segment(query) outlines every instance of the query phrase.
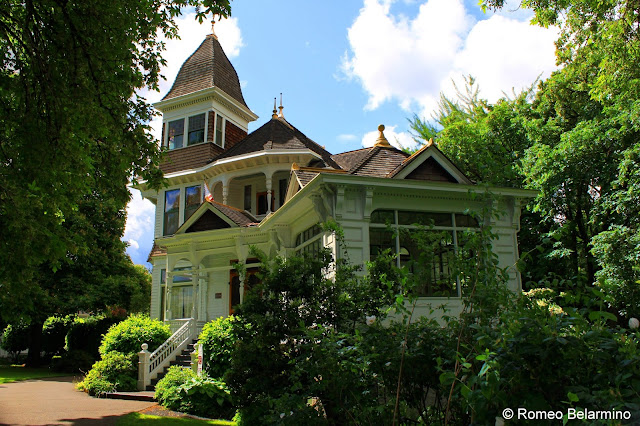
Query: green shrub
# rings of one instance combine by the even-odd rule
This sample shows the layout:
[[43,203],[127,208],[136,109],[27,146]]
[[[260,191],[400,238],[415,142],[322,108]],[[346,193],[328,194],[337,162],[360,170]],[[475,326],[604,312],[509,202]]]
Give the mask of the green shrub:
[[75,350],[73,351],[64,353],[60,356],[55,356],[52,358],[51,367],[54,371],[65,372],[73,374],[82,373],[89,371],[96,360],[92,355],[85,351],[79,350]]
[[153,320],[142,314],[138,315],[133,315],[118,324],[112,326],[105,335],[99,348],[100,354],[104,357],[105,354],[112,352],[118,352],[126,354],[137,354],[141,349],[143,342],[149,345],[148,351],[153,351],[171,336],[169,326],[164,324],[158,320]]
[[4,330],[0,345],[5,351],[9,352],[13,362],[17,362],[21,352],[27,349],[29,340],[28,326],[23,324],[15,324],[13,325],[9,324]]
[[176,411],[187,411],[188,407],[186,398],[181,397],[179,390],[180,386],[181,386],[191,379],[196,377],[196,374],[190,369],[177,366],[171,366],[167,373],[157,384],[155,390],[155,398],[160,404],[169,409]]
[[211,378],[223,378],[226,371],[230,368],[232,360],[232,353],[237,341],[238,327],[243,326],[241,322],[234,316],[230,316],[225,318],[219,318],[206,324],[205,325],[198,339],[203,346],[204,357],[203,358],[203,368]]
[[166,376],[157,383],[155,396],[159,403],[169,409],[209,418],[224,419],[230,419],[235,415],[235,409],[231,400],[230,392],[224,382],[212,378],[205,375],[201,377],[195,375],[192,370],[175,366],[170,368]]
[[127,355],[116,352],[111,352],[104,355],[102,360],[96,362],[83,381],[78,384],[78,389],[83,390],[94,396],[101,396],[108,392],[121,391],[136,391],[137,383],[136,379],[137,369],[133,359],[138,357],[135,355]]
[[108,331],[111,326],[120,321],[119,319],[101,315],[99,316],[93,316],[85,318],[75,318],[65,338],[65,350],[69,352],[79,350],[87,352],[95,359],[99,359],[99,353],[98,349],[102,340],[104,334]]
[[58,317],[60,316],[51,316],[43,323],[42,342],[42,349],[46,354],[55,355],[63,353],[65,348],[65,338],[72,325],[74,320],[72,316]]

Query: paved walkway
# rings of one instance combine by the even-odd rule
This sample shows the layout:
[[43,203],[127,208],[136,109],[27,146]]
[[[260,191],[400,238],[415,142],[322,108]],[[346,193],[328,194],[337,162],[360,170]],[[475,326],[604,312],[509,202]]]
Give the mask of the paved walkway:
[[61,377],[36,380],[31,380],[6,384],[0,384],[0,425],[115,425],[119,417],[130,412],[138,411],[152,406],[156,403],[150,402],[96,398],[89,397],[86,393],[75,390],[71,377]]

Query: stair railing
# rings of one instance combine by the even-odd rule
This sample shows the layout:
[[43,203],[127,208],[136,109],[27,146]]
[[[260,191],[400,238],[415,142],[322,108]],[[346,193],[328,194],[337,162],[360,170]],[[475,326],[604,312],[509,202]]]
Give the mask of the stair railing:
[[151,354],[148,350],[148,344],[142,344],[142,351],[139,353],[138,390],[144,390],[158,374],[165,367],[174,359],[176,354],[181,352],[196,335],[197,331],[197,325],[195,319],[187,319],[184,323],[177,331]]

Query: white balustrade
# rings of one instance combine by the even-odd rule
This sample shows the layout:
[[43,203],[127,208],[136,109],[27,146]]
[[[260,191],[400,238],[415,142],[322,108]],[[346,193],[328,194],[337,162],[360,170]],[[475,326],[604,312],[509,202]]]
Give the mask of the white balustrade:
[[171,337],[167,340],[151,354],[146,350],[148,345],[143,343],[143,349],[139,354],[139,369],[138,390],[144,390],[151,382],[152,378],[155,378],[161,370],[169,364],[175,357],[179,353],[187,346],[190,341],[196,337],[201,327],[196,322],[194,318],[180,321],[184,323],[175,331]]

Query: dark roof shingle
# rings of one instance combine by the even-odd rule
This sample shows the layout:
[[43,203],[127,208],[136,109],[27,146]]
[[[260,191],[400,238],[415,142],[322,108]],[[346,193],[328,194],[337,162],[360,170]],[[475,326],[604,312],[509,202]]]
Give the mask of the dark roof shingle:
[[212,161],[272,149],[308,149],[319,155],[327,166],[339,169],[338,164],[331,158],[331,154],[296,128],[281,118],[273,118],[259,128],[252,132],[239,142],[229,149],[218,156]]
[[362,157],[360,161],[349,170],[350,174],[362,176],[385,177],[402,163],[410,155],[393,147],[385,147],[376,146],[370,148],[368,153]]
[[237,73],[224,52],[217,38],[210,34],[205,39],[198,48],[184,63],[179,71],[172,87],[163,100],[166,100],[212,87],[217,87],[247,108],[247,106],[243,97]]

